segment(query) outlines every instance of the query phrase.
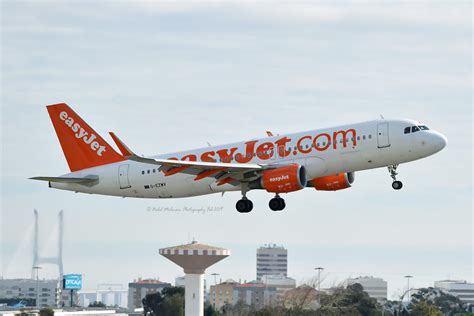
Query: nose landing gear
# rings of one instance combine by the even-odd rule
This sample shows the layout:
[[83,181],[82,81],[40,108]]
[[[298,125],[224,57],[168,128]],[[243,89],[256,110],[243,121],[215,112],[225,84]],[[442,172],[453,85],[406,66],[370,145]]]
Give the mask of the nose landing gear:
[[393,179],[392,186],[393,189],[395,190],[399,190],[403,187],[403,183],[395,178],[399,174],[396,172],[398,165],[390,165],[389,167],[388,165],[388,170],[392,179]]
[[282,198],[277,194],[276,196],[269,201],[269,206],[272,211],[280,211],[284,209],[286,205],[284,199]]

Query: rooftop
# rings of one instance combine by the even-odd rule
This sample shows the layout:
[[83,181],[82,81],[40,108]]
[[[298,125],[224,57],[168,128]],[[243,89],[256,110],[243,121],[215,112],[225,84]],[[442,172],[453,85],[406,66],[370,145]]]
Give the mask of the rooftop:
[[[160,253],[168,253],[173,252],[174,254],[176,250],[180,251],[189,250],[193,251],[195,250],[199,250],[203,251],[205,250],[208,252],[216,251],[218,252],[229,251],[229,250],[222,248],[199,243],[196,241],[191,242],[193,243],[186,244],[170,247],[160,249]],[[188,253],[191,254],[193,253]]]

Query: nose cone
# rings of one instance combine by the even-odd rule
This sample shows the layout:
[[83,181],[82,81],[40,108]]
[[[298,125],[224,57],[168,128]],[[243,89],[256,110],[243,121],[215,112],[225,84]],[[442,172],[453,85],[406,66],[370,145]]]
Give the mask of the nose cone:
[[433,142],[436,152],[440,151],[446,147],[447,143],[447,138],[442,134],[438,132],[434,132],[433,135]]

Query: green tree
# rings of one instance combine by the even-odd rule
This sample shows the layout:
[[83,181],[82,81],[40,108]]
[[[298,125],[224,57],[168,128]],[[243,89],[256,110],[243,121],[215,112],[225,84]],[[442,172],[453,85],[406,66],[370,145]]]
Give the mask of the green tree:
[[184,297],[181,293],[177,293],[175,294],[170,296],[166,296],[163,301],[158,311],[159,311],[157,315],[164,316],[184,316]]
[[362,285],[357,283],[348,286],[347,288],[341,288],[335,289],[333,295],[321,295],[321,307],[319,311],[320,315],[361,315],[366,316],[379,314],[381,312],[381,308],[377,303],[375,299],[369,297],[369,296],[363,289]]
[[410,315],[417,316],[443,316],[444,314],[435,306],[431,304],[430,304],[426,301],[421,301],[415,304],[414,304],[410,313]]
[[[414,310],[417,305],[423,303],[430,305],[435,307],[444,314],[449,315],[453,315],[457,313],[465,311],[463,307],[462,302],[458,298],[443,291],[435,288],[430,287],[426,288],[419,289],[416,293],[412,295],[412,309]],[[422,307],[425,305],[423,304]]]
[[161,292],[151,293],[146,295],[142,302],[144,309],[144,315],[157,316],[180,316],[184,315],[184,288],[180,287],[170,287],[164,288]]
[[204,312],[204,316],[218,316],[219,314],[212,305],[208,304],[209,305],[205,306]]
[[90,302],[89,307],[101,308],[105,308],[106,306],[105,304],[100,301],[95,301],[91,303]]
[[39,315],[42,316],[54,316],[54,311],[50,308],[44,308],[40,310]]

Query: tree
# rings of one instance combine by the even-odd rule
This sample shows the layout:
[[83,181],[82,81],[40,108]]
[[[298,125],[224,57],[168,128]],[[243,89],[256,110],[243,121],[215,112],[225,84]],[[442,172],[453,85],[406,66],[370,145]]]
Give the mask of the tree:
[[369,296],[363,289],[362,285],[357,283],[348,286],[345,288],[335,288],[332,295],[321,295],[321,306],[320,311],[322,315],[372,315],[381,309],[375,299],[369,297]]
[[419,304],[421,308],[425,308],[427,305],[435,307],[437,310],[442,312],[442,314],[453,315],[460,312],[464,312],[464,309],[462,303],[458,298],[443,291],[435,288],[430,287],[428,288],[423,288],[419,289],[416,293],[412,295],[412,310],[416,310],[415,309]]
[[54,311],[50,308],[44,308],[40,310],[39,315],[42,316],[54,316]]
[[101,308],[105,308],[106,306],[105,304],[100,301],[95,301],[91,303],[90,302],[89,307]]
[[205,306],[204,312],[204,316],[218,316],[219,314],[214,308],[212,305],[208,304],[209,305]]
[[442,316],[444,315],[438,308],[433,305],[426,302],[426,301],[423,301],[416,303],[413,307],[410,313],[410,315],[417,316]]
[[184,288],[180,287],[170,287],[164,288],[161,292],[151,293],[146,295],[142,302],[144,309],[144,315],[148,315],[153,316],[157,315],[162,316],[180,316],[184,315]]

